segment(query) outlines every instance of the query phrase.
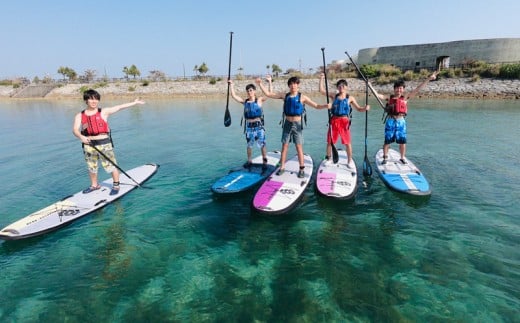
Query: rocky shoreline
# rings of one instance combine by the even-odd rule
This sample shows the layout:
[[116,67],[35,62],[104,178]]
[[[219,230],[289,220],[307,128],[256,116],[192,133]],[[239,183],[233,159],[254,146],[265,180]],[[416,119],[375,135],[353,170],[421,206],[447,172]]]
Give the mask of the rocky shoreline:
[[[67,84],[57,87],[44,97],[44,99],[70,99],[81,98],[81,88],[92,87],[101,93],[104,98],[119,97],[166,98],[198,98],[225,97],[227,93],[227,82],[222,80],[212,84],[207,80],[202,81],[182,80],[180,81],[153,82],[145,83],[141,81],[128,81],[112,82],[102,86],[98,84]],[[487,79],[473,80],[469,78],[443,78],[430,83],[422,89],[418,96],[422,98],[462,98],[485,99],[511,99],[516,100],[520,99],[520,80],[505,80]],[[301,91],[311,96],[319,95],[318,91],[318,78],[314,79],[303,79],[300,86]],[[364,95],[365,85],[363,81],[358,79],[347,79],[350,91],[354,96]],[[0,86],[0,99],[10,99],[19,90],[9,86]],[[245,86],[250,83],[255,83],[252,79],[234,81],[237,94],[245,96]],[[273,92],[285,92],[287,88],[286,79],[276,79],[273,84]],[[392,93],[392,84],[382,85],[373,84],[374,88],[381,93]],[[406,83],[408,91],[416,87],[420,81],[411,81]],[[334,89],[335,80],[329,80],[329,88]]]

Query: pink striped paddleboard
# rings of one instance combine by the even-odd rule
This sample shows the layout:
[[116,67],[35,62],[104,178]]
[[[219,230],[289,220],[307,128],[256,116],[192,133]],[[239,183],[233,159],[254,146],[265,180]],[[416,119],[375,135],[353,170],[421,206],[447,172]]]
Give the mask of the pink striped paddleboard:
[[299,164],[297,155],[286,161],[285,166],[285,171],[282,175],[277,175],[278,168],[262,185],[258,190],[253,198],[252,205],[253,209],[264,214],[275,215],[287,213],[295,207],[301,199],[305,190],[312,179],[313,171],[313,161],[310,155],[305,154],[304,157],[305,174],[303,178],[298,178]]
[[353,198],[357,190],[357,172],[354,160],[352,160],[350,164],[347,164],[348,158],[345,150],[338,150],[339,159],[338,163],[334,164],[332,158],[328,160],[323,160],[320,164],[317,171],[316,186],[317,191],[320,195],[333,198],[344,199]]

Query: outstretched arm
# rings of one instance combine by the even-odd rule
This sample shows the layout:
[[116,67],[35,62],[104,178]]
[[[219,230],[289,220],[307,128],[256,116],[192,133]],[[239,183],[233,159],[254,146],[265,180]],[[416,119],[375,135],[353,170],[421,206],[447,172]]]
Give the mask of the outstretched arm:
[[278,94],[272,92],[272,80],[270,76],[268,75],[266,78],[268,82],[268,88],[266,89],[262,82],[261,78],[256,78],[255,82],[260,88],[265,95],[270,98],[278,99],[282,99],[286,96]]
[[332,104],[331,103],[327,104],[319,104],[313,101],[308,97],[304,95],[302,95],[301,98],[301,102],[304,104],[309,105],[314,108],[317,109],[326,109],[330,108]]
[[239,103],[244,103],[244,100],[240,97],[236,95],[234,88],[233,82],[230,78],[228,81],[228,83],[230,87],[230,92],[233,99]]
[[137,98],[132,102],[126,103],[119,105],[107,108],[102,109],[102,114],[104,114],[106,118],[107,117],[112,114],[124,109],[134,106],[138,104],[141,105],[145,104],[145,102],[139,98]]
[[426,85],[429,81],[434,80],[435,80],[437,75],[440,72],[436,71],[431,75],[424,81],[419,85],[410,93],[407,95],[407,99],[411,99],[412,98],[418,93],[420,89]]

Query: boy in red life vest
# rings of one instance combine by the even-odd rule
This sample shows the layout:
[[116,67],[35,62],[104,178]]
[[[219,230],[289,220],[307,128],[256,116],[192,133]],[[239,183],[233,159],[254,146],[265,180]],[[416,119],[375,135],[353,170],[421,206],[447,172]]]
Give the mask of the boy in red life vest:
[[[143,105],[144,101],[137,99],[132,102],[102,109],[98,107],[101,96],[97,91],[91,89],[84,92],[83,98],[87,106],[86,109],[77,114],[74,119],[73,126],[73,134],[81,140],[85,159],[88,167],[91,185],[82,192],[86,194],[101,188],[98,182],[98,162],[101,158],[101,163],[106,172],[112,174],[113,186],[110,195],[114,195],[119,193],[120,186],[119,179],[119,172],[115,166],[116,162],[112,142],[110,135],[110,129],[108,125],[108,117],[113,114],[121,110],[138,104]],[[95,148],[102,152],[110,161],[105,159]]]
[[[353,106],[359,112],[370,110],[370,106],[361,107],[354,98],[348,94],[347,88],[348,84],[345,79],[341,79],[336,82],[337,89],[337,93],[329,93],[329,97],[333,100],[330,109],[331,116],[330,123],[331,130],[327,132],[327,140],[326,159],[329,160],[332,152],[332,148],[331,143],[335,143],[340,136],[341,142],[345,146],[348,159],[347,167],[351,168],[352,156],[352,152],[350,126],[350,119]],[[323,72],[320,77],[319,88],[320,93],[327,95],[325,87],[325,75]]]
[[421,88],[427,84],[431,80],[435,80],[438,73],[436,70],[431,76],[416,87],[413,91],[406,95],[404,94],[405,84],[402,80],[394,83],[394,94],[387,96],[379,94],[374,90],[374,91],[381,100],[386,100],[387,104],[385,110],[388,114],[385,124],[385,136],[383,148],[383,160],[382,164],[386,164],[388,156],[388,151],[391,143],[395,142],[399,145],[400,157],[400,163],[407,164],[406,157],[405,159],[407,138],[406,131],[406,122],[405,117],[407,114],[407,102],[417,94]]
[[[299,87],[300,81],[298,77],[290,77],[287,83],[289,88],[289,93],[274,93],[270,90],[266,89],[260,78],[256,78],[256,82],[267,97],[271,98],[284,100],[284,113],[285,119],[283,127],[282,140],[282,147],[280,163],[280,168],[277,174],[278,176],[284,173],[289,142],[294,142],[296,149],[299,162],[299,171],[297,175],[300,179],[305,177],[304,154],[303,150],[302,117],[304,113],[304,106],[307,104],[317,109],[326,109],[330,105],[326,104],[319,105],[306,96],[299,92]],[[272,80],[269,74],[266,79],[267,79],[271,90],[271,84]]]

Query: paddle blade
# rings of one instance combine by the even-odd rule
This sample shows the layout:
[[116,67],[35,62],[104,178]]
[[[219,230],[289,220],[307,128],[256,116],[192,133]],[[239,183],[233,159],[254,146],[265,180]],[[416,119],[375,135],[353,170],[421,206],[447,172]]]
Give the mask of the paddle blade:
[[224,123],[225,127],[229,127],[231,124],[231,117],[228,107],[226,107],[224,119]]
[[338,163],[339,159],[339,157],[338,152],[334,144],[332,142],[331,144],[332,152],[332,156],[333,162],[334,164]]
[[366,155],[365,158],[363,162],[363,175],[366,176],[371,176],[372,174],[372,169],[369,161]]

